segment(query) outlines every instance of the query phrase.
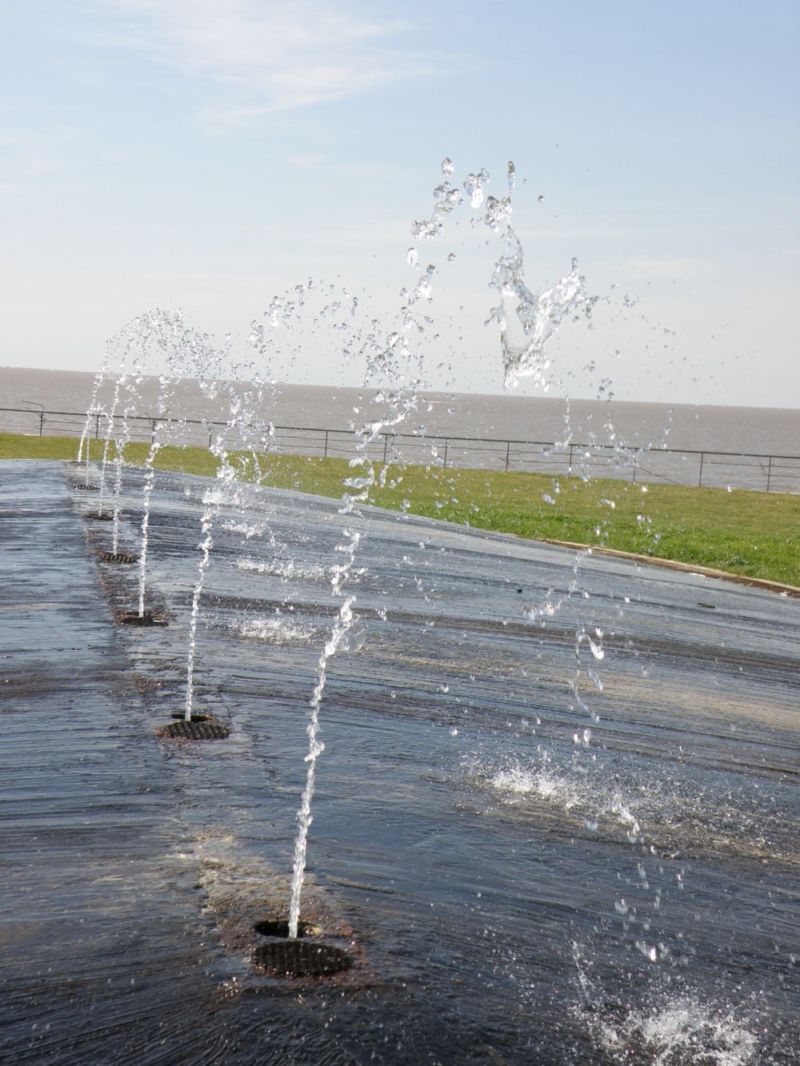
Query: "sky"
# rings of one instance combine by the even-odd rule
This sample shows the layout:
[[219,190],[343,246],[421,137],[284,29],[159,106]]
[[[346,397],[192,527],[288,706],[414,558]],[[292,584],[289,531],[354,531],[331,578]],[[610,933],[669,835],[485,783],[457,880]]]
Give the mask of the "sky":
[[[427,385],[459,391],[502,392],[503,374],[497,327],[485,322],[497,296],[488,285],[503,243],[465,203],[436,240],[412,239],[411,223],[430,216],[444,157],[454,160],[454,182],[483,167],[491,174],[487,192],[503,196],[509,159],[518,173],[511,221],[525,249],[526,284],[537,292],[567,274],[575,257],[596,303],[591,324],[566,322],[552,346],[554,380],[577,398],[608,394],[639,401],[800,407],[798,166],[800,13],[798,1],[609,0],[408,3],[240,0],[12,0],[0,8],[0,209],[2,213],[0,365],[95,370],[109,338],[128,320],[153,307],[180,309],[195,328],[242,337],[276,295],[311,277],[354,293],[389,323],[427,263],[435,262]],[[344,360],[309,326],[299,356],[271,370],[276,377],[312,384],[357,384],[363,369]],[[407,262],[411,246],[418,248],[419,266]]]

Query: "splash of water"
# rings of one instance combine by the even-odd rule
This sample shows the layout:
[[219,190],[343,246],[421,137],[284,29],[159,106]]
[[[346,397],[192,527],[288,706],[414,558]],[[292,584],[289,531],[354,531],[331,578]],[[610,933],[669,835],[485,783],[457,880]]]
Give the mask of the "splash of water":
[[313,634],[313,629],[293,622],[279,615],[271,618],[255,618],[235,623],[231,626],[232,630],[245,638],[263,641],[276,644],[306,643]]
[[667,1001],[649,1009],[631,1009],[620,1020],[610,1020],[601,1016],[592,1019],[591,1028],[599,1046],[622,1061],[645,1061],[656,1066],[746,1066],[757,1061],[759,1038],[747,1021],[728,1006],[705,1003],[691,995],[671,996]]

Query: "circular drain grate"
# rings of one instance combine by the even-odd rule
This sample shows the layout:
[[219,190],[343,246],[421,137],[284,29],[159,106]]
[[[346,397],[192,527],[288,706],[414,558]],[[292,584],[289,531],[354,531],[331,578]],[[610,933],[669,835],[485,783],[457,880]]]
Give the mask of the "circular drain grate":
[[144,627],[157,626],[165,626],[168,624],[167,619],[163,616],[154,614],[152,611],[147,610],[141,615],[136,611],[128,612],[122,612],[117,615],[118,624]]
[[123,564],[127,565],[136,563],[138,560],[138,556],[129,553],[119,552],[102,551],[98,554],[101,560],[108,563]]
[[212,717],[197,715],[189,721],[181,717],[167,725],[160,727],[157,731],[158,736],[168,738],[201,741],[227,739],[230,735],[230,729]]
[[86,483],[80,483],[73,485],[73,490],[84,491],[99,491],[98,486],[92,484]]
[[349,969],[352,965],[352,958],[342,949],[312,941],[299,939],[295,940],[278,940],[266,943],[256,948],[253,954],[253,962],[260,969],[271,976],[326,976]]

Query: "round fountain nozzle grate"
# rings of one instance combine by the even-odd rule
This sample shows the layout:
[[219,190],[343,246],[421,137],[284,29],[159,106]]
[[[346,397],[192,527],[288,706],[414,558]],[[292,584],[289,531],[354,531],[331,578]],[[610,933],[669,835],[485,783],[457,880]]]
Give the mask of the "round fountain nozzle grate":
[[260,970],[272,976],[295,977],[314,977],[331,975],[349,969],[352,965],[353,959],[347,953],[340,949],[330,945],[304,939],[295,940],[277,940],[268,942],[256,948],[253,954],[253,962]]
[[172,722],[157,729],[157,736],[165,738],[199,741],[218,740],[227,739],[230,735],[230,729],[222,723],[210,716],[200,715],[193,715],[190,721],[182,717],[178,717]]
[[77,491],[87,491],[94,492],[99,491],[98,486],[88,483],[78,483],[73,485],[73,489]]
[[98,553],[100,558],[103,562],[118,564],[122,564],[129,565],[138,562],[138,556],[129,553],[121,552],[102,551]]
[[165,616],[155,614],[153,611],[147,610],[141,615],[136,611],[119,612],[117,618],[118,624],[144,627],[159,626],[166,626],[169,624]]

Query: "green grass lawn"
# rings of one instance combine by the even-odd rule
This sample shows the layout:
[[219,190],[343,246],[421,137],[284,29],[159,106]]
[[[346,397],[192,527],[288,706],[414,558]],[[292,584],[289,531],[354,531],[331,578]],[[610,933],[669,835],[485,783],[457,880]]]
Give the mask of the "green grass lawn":
[[[374,491],[370,501],[381,506],[534,539],[554,539],[597,545],[726,570],[738,574],[800,585],[800,495],[661,485],[643,485],[604,479],[585,482],[575,478],[556,479],[544,475],[408,466],[391,468],[388,487]],[[338,498],[350,470],[346,460],[277,455],[263,459],[264,484]],[[73,459],[78,448],[75,439],[0,434],[0,458]],[[213,476],[217,460],[203,448],[164,447],[158,455],[158,467]],[[142,464],[148,448],[143,444],[131,444],[125,456],[130,463]],[[92,459],[101,458],[102,442],[93,442]],[[249,473],[242,459],[243,477]]]

